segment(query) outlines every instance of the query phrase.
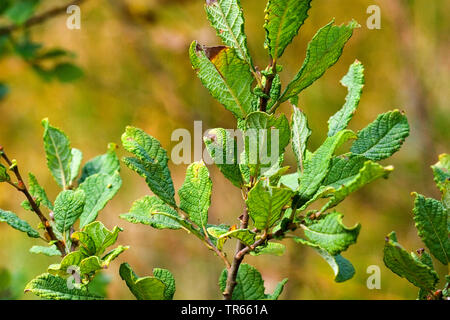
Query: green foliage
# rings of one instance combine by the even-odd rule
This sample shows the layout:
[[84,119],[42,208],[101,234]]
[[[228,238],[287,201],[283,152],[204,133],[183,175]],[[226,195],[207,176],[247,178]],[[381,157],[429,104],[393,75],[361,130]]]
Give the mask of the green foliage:
[[[432,255],[440,262],[444,265],[448,267],[450,252],[450,241],[449,237],[450,233],[449,222],[450,212],[448,204],[448,192],[450,185],[446,176],[448,172],[449,166],[446,160],[450,158],[448,154],[442,154],[439,158],[439,162],[431,167],[435,176],[436,185],[442,193],[443,197],[442,201],[431,198],[427,198],[414,192],[411,194],[415,196],[413,212],[414,221],[420,237]],[[386,238],[386,242],[384,250],[384,261],[387,267],[401,277],[405,278],[414,285],[419,288],[418,300],[435,299],[449,299],[448,286],[447,282],[443,289],[435,291],[439,278],[434,268],[431,256],[423,249],[418,249],[416,254],[411,252],[411,255],[398,244],[395,232],[391,232]]]
[[57,197],[55,201],[54,212],[54,217],[56,228],[59,232],[63,233],[69,230],[78,219],[82,213],[85,203],[85,192],[82,190],[75,191],[69,190],[63,190]]
[[416,286],[430,293],[434,288],[438,280],[438,275],[432,268],[416,259],[398,244],[395,232],[392,232],[387,239],[384,250],[384,262],[388,268],[401,277],[405,278]]
[[[59,262],[49,266],[47,272],[28,283],[25,292],[31,292],[45,299],[99,299],[104,298],[92,292],[91,287],[97,287],[96,292],[104,292],[105,282],[98,284],[92,283],[99,272],[109,267],[110,263],[129,247],[120,245],[107,251],[117,240],[121,228],[115,227],[109,231],[100,221],[95,221],[99,213],[118,191],[122,183],[119,173],[119,161],[115,152],[116,146],[110,143],[107,153],[91,160],[83,167],[81,178],[77,181],[82,163],[82,151],[70,147],[70,141],[65,133],[49,124],[48,118],[42,121],[44,128],[44,147],[47,157],[48,168],[59,186],[63,189],[52,203],[44,189],[33,174],[29,173],[29,189],[25,184],[20,175],[16,160],[11,161],[3,156],[14,176],[7,173],[6,166],[0,165],[0,172],[3,182],[8,182],[28,198],[21,204],[25,209],[35,213],[41,221],[38,229],[45,230],[43,235],[13,213],[0,209],[0,222],[6,222],[12,227],[26,233],[32,238],[40,238],[47,242],[47,246],[33,246],[29,253],[62,257]],[[0,155],[5,155],[2,148]]]
[[326,250],[320,247],[320,245],[311,242],[306,240],[299,237],[295,237],[294,241],[301,244],[306,245],[316,250],[317,253],[329,264],[333,271],[335,275],[335,281],[339,283],[339,282],[343,282],[348,280],[352,278],[355,274],[355,270],[352,264],[346,259],[339,254],[332,255]]
[[36,177],[31,173],[30,172],[28,176],[29,178],[29,184],[30,194],[37,199],[37,202],[47,207],[48,209],[53,210],[53,205],[49,199],[45,191],[40,185],[38,182]]
[[167,153],[156,139],[148,135],[140,129],[132,127],[127,127],[125,132],[122,136],[122,143],[125,149],[137,157],[127,157],[122,160],[128,167],[146,179],[148,186],[154,193],[171,206],[176,206],[174,196],[175,193],[169,169],[167,164],[168,160]]
[[281,218],[283,207],[290,202],[293,192],[286,188],[282,188],[267,186],[267,180],[260,180],[252,189],[248,194],[247,205],[249,209],[249,214],[254,222],[254,226],[259,230],[265,230],[269,228]]
[[285,101],[296,96],[302,91],[309,86],[324,74],[326,70],[335,64],[338,60],[342,53],[344,46],[352,35],[354,29],[360,26],[354,20],[347,25],[334,26],[332,22],[320,29],[310,42],[307,51],[305,60],[300,70],[293,80],[289,84],[281,96],[280,101]]
[[21,219],[15,214],[13,212],[7,211],[0,209],[0,222],[5,222],[13,228],[22,232],[26,233],[29,237],[34,238],[38,238],[40,237],[39,232],[35,230],[25,221]]
[[204,143],[211,158],[222,173],[232,184],[239,188],[244,184],[238,163],[239,161],[237,157],[237,143],[236,141],[227,130],[220,128],[208,130],[208,134],[204,138]]
[[10,181],[10,177],[7,171],[7,168],[4,166],[0,164],[0,182],[5,182]]
[[72,154],[69,140],[66,134],[57,128],[50,125],[48,119],[44,119],[42,122],[44,129],[44,148],[46,153],[47,165],[55,180],[60,187],[67,189],[69,186],[71,178],[71,168]]
[[39,254],[43,254],[47,256],[58,256],[61,254],[55,245],[53,245],[49,247],[41,246],[33,246],[30,250],[29,249],[30,253]]
[[101,211],[106,205],[117,193],[122,185],[122,181],[118,171],[112,175],[100,173],[89,176],[79,187],[86,195],[84,208],[80,216],[80,227],[82,228],[96,219],[99,211]]
[[255,111],[254,104],[255,97],[252,93],[251,86],[254,80],[250,70],[249,65],[239,58],[238,53],[235,48],[225,47],[202,47],[195,41],[191,44],[189,53],[192,65],[205,87],[210,91],[211,95],[221,103],[238,118],[245,118],[250,112]]
[[[405,116],[396,110],[381,115],[371,124],[357,134],[347,128],[360,100],[364,83],[364,68],[361,62],[355,61],[340,82],[349,90],[343,107],[329,118],[327,139],[313,152],[308,150],[308,139],[311,134],[306,113],[297,108],[298,95],[322,76],[340,57],[345,45],[359,25],[354,21],[338,26],[330,23],[318,31],[308,46],[305,61],[294,79],[282,91],[279,60],[306,20],[311,5],[311,0],[268,0],[264,27],[266,32],[265,45],[269,51],[270,63],[266,68],[255,67],[247,46],[242,9],[238,0],[207,0],[205,6],[208,19],[226,46],[207,47],[193,41],[188,51],[191,63],[202,83],[214,98],[235,116],[243,141],[237,135],[221,128],[210,130],[204,138],[206,148],[213,162],[230,182],[241,190],[245,204],[244,212],[239,217],[239,225],[208,225],[208,210],[210,206],[212,185],[208,170],[203,162],[195,162],[188,167],[185,181],[179,190],[180,204],[176,205],[174,198],[174,189],[167,163],[166,152],[157,140],[136,128],[128,127],[122,138],[123,147],[137,158],[125,158],[124,162],[145,179],[155,196],[146,196],[136,201],[128,213],[120,216],[127,221],[151,226],[157,229],[183,229],[195,236],[224,261],[227,268],[220,277],[220,289],[226,299],[277,299],[286,281],[282,281],[272,295],[266,294],[262,278],[257,270],[242,262],[247,254],[258,256],[262,254],[282,255],[286,248],[280,241],[288,237],[317,251],[333,269],[336,282],[342,282],[354,277],[355,269],[341,254],[357,241],[361,226],[347,227],[343,224],[343,214],[328,211],[336,206],[352,193],[380,178],[387,178],[393,166],[382,166],[375,162],[390,156],[399,149],[409,133],[409,126]],[[145,291],[151,292],[151,298],[162,298],[162,285],[153,278],[138,278],[129,267],[122,267],[122,277],[138,298],[145,298]],[[283,165],[286,149],[291,141],[297,165],[294,171]],[[275,113],[279,106],[289,100],[294,105],[290,124],[287,115]],[[224,243],[232,239],[239,241],[235,254],[228,255]],[[329,199],[319,210],[307,211],[308,207],[323,198]],[[349,140],[355,140],[349,152],[340,152]],[[289,234],[297,230],[303,231],[304,238]]]
[[353,116],[359,103],[363,88],[364,84],[364,68],[360,61],[355,61],[350,67],[348,73],[341,80],[341,84],[348,88],[348,92],[344,106],[335,114],[328,120],[329,126],[328,136],[333,136],[338,132],[346,128],[349,122]]
[[333,212],[318,220],[307,221],[306,223],[301,225],[305,235],[311,243],[315,244],[324,249],[332,255],[336,255],[347,249],[350,245],[355,243],[361,227],[359,224],[351,228],[347,228],[342,221],[343,216],[337,212]]
[[156,268],[153,271],[153,276],[138,277],[127,263],[123,263],[120,267],[120,276],[126,283],[133,295],[139,300],[172,300],[175,292],[175,281],[172,274],[168,270]]
[[209,171],[203,162],[197,162],[190,165],[187,170],[185,181],[179,191],[180,201],[180,209],[181,209],[188,214],[190,219],[201,228],[205,227],[208,221],[208,210],[211,202],[212,182],[209,176]]
[[424,196],[414,193],[416,197],[413,211],[415,224],[418,230],[419,235],[430,251],[432,255],[444,265],[448,265],[450,254],[450,244],[449,233],[447,226],[448,213],[444,206],[440,201],[430,198],[425,198]]
[[348,130],[344,130],[331,137],[328,137],[320,147],[312,154],[310,158],[305,161],[303,173],[299,177],[300,181],[299,186],[299,194],[302,199],[310,199],[316,192],[319,188],[321,183],[326,176],[329,170],[332,157],[336,150],[344,143],[348,140],[356,137],[352,131]]
[[431,167],[434,175],[434,179],[436,184],[441,191],[442,192],[443,192],[448,189],[448,182],[450,178],[450,155],[448,154],[441,154],[439,157],[439,161]]
[[[236,280],[237,284],[232,296],[232,300],[277,300],[279,296],[282,292],[287,279],[282,280],[272,294],[265,294],[264,280],[258,270],[251,266],[247,264],[242,264],[239,268]],[[221,292],[225,291],[226,287],[227,270],[223,270],[219,280],[219,284]]]
[[[0,18],[2,22],[0,33],[0,58],[4,60],[12,57],[22,59],[25,65],[29,66],[32,71],[44,81],[57,80],[64,83],[75,81],[81,78],[84,74],[83,70],[72,62],[76,55],[61,48],[46,47],[44,43],[38,43],[33,40],[33,26],[41,24],[45,24],[48,19],[59,13],[64,14],[60,7],[49,8],[42,4],[46,1],[34,0],[2,0],[0,4]],[[6,96],[10,91],[6,83],[0,83],[0,100]]]
[[277,58],[281,57],[285,49],[292,41],[308,16],[308,11],[311,7],[311,0],[269,0],[267,4],[266,11],[265,23],[264,27],[266,31],[266,38],[265,45],[269,50],[270,56],[276,60]]
[[46,273],[45,273],[30,281],[25,288],[25,292],[31,292],[44,299],[61,300],[97,300],[102,299],[102,297],[91,293],[85,288],[68,288],[67,281],[63,278]]
[[292,148],[297,161],[298,166],[302,172],[305,158],[306,147],[308,139],[311,134],[311,130],[309,129],[306,116],[301,110],[294,106],[293,105],[292,126]]
[[155,196],[152,197],[146,196],[134,202],[129,212],[120,216],[123,219],[133,223],[139,223],[152,226],[157,229],[181,229],[181,224],[177,220],[181,218],[175,210],[166,204],[162,200]]
[[208,19],[217,32],[217,34],[227,46],[231,47],[236,49],[237,56],[248,64],[252,66],[251,58],[248,52],[247,43],[247,38],[244,32],[244,19],[242,9],[240,4],[240,0],[207,0],[205,7]]
[[369,159],[374,160],[381,160],[390,157],[395,152],[399,150],[406,137],[409,135],[409,125],[406,117],[401,111],[396,110],[379,115],[376,120],[358,133],[358,138],[351,147],[351,153],[364,156]]

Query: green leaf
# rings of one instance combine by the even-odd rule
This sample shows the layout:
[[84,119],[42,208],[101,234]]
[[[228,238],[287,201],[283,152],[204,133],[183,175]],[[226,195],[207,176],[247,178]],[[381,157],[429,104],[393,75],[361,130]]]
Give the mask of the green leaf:
[[294,191],[298,190],[299,184],[299,174],[300,173],[296,172],[295,173],[284,175],[280,178],[279,184],[287,187]]
[[103,299],[103,297],[90,293],[85,289],[69,289],[67,284],[67,280],[63,278],[46,273],[41,275],[29,282],[25,288],[25,292],[31,292],[42,298],[46,299],[59,300],[96,300]]
[[267,180],[260,180],[250,191],[248,194],[248,198],[246,202],[249,210],[249,214],[253,221],[256,228],[262,230],[269,228],[281,218],[282,211],[283,207],[289,203],[293,194],[292,190],[283,188],[273,187],[267,185]]
[[342,85],[348,88],[348,92],[344,106],[337,112],[328,120],[329,127],[328,136],[332,136],[340,131],[345,129],[353,116],[359,103],[365,81],[364,76],[364,67],[359,61],[355,61],[350,67],[348,72],[341,80]]
[[6,16],[17,25],[21,25],[27,21],[33,14],[36,8],[39,3],[39,0],[16,0],[13,5],[8,8],[5,13]]
[[236,187],[241,188],[243,182],[238,162],[237,143],[229,131],[221,128],[217,128],[208,131],[207,135],[203,139],[208,152],[211,158],[222,173],[227,179],[233,183]]
[[449,180],[450,180],[450,154],[443,154],[439,155],[439,161],[431,167],[433,171],[434,177],[436,184],[441,191],[442,193],[445,189],[445,182]]
[[53,205],[50,200],[49,200],[45,191],[39,184],[36,178],[33,174],[29,173],[29,191],[31,195],[35,198],[36,198],[37,202],[42,204],[46,206],[48,209],[53,210]]
[[81,160],[82,162],[83,155],[81,151],[75,148],[72,148],[71,152],[72,156],[70,172],[71,172],[69,185],[70,184],[71,186],[72,184],[78,176],[81,165]]
[[154,277],[160,280],[165,284],[166,288],[164,292],[165,301],[166,300],[172,300],[175,292],[176,290],[176,285],[175,280],[172,274],[169,270],[159,268],[155,268],[154,267],[153,272]]
[[277,300],[283,291],[284,287],[288,281],[287,277],[280,282],[277,285],[273,293],[271,294],[266,294],[266,299],[269,300]]
[[298,95],[302,91],[323,75],[327,69],[334,65],[341,55],[345,44],[349,39],[352,36],[353,30],[359,26],[355,21],[351,21],[348,25],[334,26],[332,22],[320,29],[309,44],[308,46],[305,60],[299,72],[289,84],[281,96],[280,101],[283,102]]
[[53,69],[52,72],[60,82],[66,83],[75,81],[83,77],[84,73],[82,69],[75,65],[71,63],[65,62],[57,64]]
[[395,232],[391,232],[386,239],[384,250],[384,257],[383,259],[386,266],[392,271],[401,277],[405,278],[414,285],[428,292],[433,291],[438,280],[438,274],[428,266],[412,256],[398,243]]
[[122,230],[122,229],[116,226],[111,231],[106,228],[101,222],[95,221],[86,226],[80,231],[76,232],[72,234],[72,239],[79,241],[83,252],[87,255],[95,255],[99,256],[105,252],[106,248],[112,245],[117,241],[118,235]]
[[98,156],[90,160],[86,163],[82,169],[81,177],[78,182],[79,184],[83,183],[85,179],[94,174],[101,173],[109,175],[113,175],[116,171],[120,171],[120,162],[115,151],[117,149],[117,145],[113,143],[108,144],[108,149],[107,153]]
[[143,130],[132,127],[127,127],[125,132],[122,136],[122,142],[125,149],[136,156],[136,158],[124,158],[123,161],[129,168],[135,171],[144,178],[152,191],[163,200],[170,205],[176,207],[174,196],[175,193],[172,180],[168,166],[168,161],[167,152],[161,146],[159,141],[147,134]]
[[342,221],[343,215],[337,212],[333,212],[326,215],[322,218],[318,220],[313,220],[304,224],[300,225],[309,241],[325,250],[333,256],[345,251],[350,245],[356,243],[356,241],[360,231],[361,225],[357,223],[352,229],[345,226]]
[[351,130],[344,130],[331,137],[328,137],[325,141],[304,164],[304,170],[300,177],[299,193],[301,198],[306,202],[308,200],[315,194],[324,178],[327,176],[329,170],[332,157],[336,150],[345,142],[356,137],[356,136]]
[[322,183],[323,186],[329,186],[337,189],[346,184],[352,181],[359,175],[360,171],[364,166],[367,160],[365,157],[352,155],[348,156],[344,155],[342,156],[334,157],[332,158],[329,171]]
[[166,294],[166,287],[165,283],[161,280],[155,277],[138,277],[127,263],[123,263],[120,267],[119,273],[121,277],[126,283],[130,290],[133,294],[138,300],[164,300],[169,295],[170,289]]
[[275,60],[281,56],[288,45],[292,42],[293,38],[297,35],[300,28],[308,16],[308,11],[311,7],[311,0],[269,0],[265,12],[266,14],[264,27],[266,31],[266,36],[265,45],[269,50],[271,57]]
[[[0,102],[9,92],[9,87],[5,84],[1,82],[0,83]],[[0,55],[1,53],[1,43],[0,45]]]
[[256,234],[250,230],[246,229],[235,229],[222,234],[221,234],[219,238],[228,238],[226,237],[234,238],[239,240],[247,246],[250,246],[254,244],[256,238]]
[[[232,295],[232,300],[262,300],[266,298],[265,291],[264,282],[261,275],[258,270],[251,266],[247,264],[241,264],[238,271],[236,279],[237,284],[236,285]],[[225,269],[222,273],[219,282],[220,288],[223,293],[226,288],[227,270]]]
[[49,256],[60,256],[61,254],[61,252],[57,249],[56,245],[53,245],[49,247],[41,246],[33,246],[29,251],[30,253],[39,254],[43,254]]
[[182,186],[178,191],[180,199],[180,208],[189,215],[190,219],[201,228],[207,225],[208,219],[208,210],[211,202],[212,182],[210,178],[208,169],[203,162],[195,162],[188,167],[185,180]]
[[237,119],[244,119],[248,114],[255,110],[253,103],[256,99],[251,90],[254,79],[251,73],[249,65],[239,58],[235,49],[228,47],[203,47],[195,41],[191,44],[189,53],[192,65],[203,84],[210,92],[212,96],[225,106],[225,108],[233,113]]
[[110,263],[114,260],[121,254],[125,251],[129,249],[129,246],[123,246],[119,245],[119,246],[112,250],[108,253],[102,258],[102,268],[108,267]]
[[68,268],[78,267],[80,266],[82,261],[87,257],[85,254],[80,251],[73,251],[75,252],[71,252],[65,256],[64,257],[59,264],[53,264],[49,266],[47,271],[51,274],[62,277],[67,276],[70,272],[71,271],[67,272]]
[[344,200],[348,195],[354,192],[377,179],[382,178],[386,178],[393,171],[393,167],[391,166],[384,167],[376,163],[369,160],[364,163],[363,167],[359,170],[358,174],[351,179],[340,185],[340,187],[335,186],[333,187],[337,187],[336,191],[332,193],[330,201],[321,209],[321,213],[333,207]]
[[361,155],[371,160],[381,160],[389,157],[394,153],[399,150],[404,141],[409,134],[409,125],[406,116],[398,110],[395,110],[379,115],[375,121],[362,130],[358,132],[358,139],[353,144],[350,151],[354,154]]
[[102,174],[102,173],[89,176],[79,187],[79,189],[84,191],[86,196],[84,208],[82,213],[80,216],[80,228],[82,228],[95,220],[100,210],[102,210],[111,199],[116,195],[122,184],[122,180],[118,172],[113,175]]
[[332,268],[335,275],[335,282],[343,282],[348,280],[352,278],[355,274],[355,270],[352,264],[346,259],[339,254],[333,255],[323,249],[318,245],[310,242],[298,237],[294,237],[294,241],[308,246],[314,249],[330,266]]
[[445,265],[448,265],[450,254],[450,242],[447,227],[447,218],[448,218],[446,210],[440,201],[430,198],[426,198],[418,193],[412,193],[416,196],[413,209],[415,225],[418,230],[418,233],[422,240],[427,246],[433,256]]
[[0,209],[0,222],[5,222],[13,228],[22,232],[26,233],[29,237],[34,238],[39,238],[40,236],[38,232],[39,231],[34,230],[27,222],[21,219],[15,214],[13,212],[7,211]]
[[[276,116],[274,115],[270,115],[264,112],[257,111],[250,114],[247,118],[245,124],[246,128],[245,133],[245,147],[246,163],[252,165],[261,164],[266,166],[271,166],[275,164],[274,159],[278,160],[283,154],[286,146],[289,144],[291,132],[289,127],[289,123],[285,115]],[[277,150],[272,150],[272,147],[279,149]],[[272,138],[277,139],[279,140],[272,141]]]
[[71,191],[73,190],[63,190],[57,197],[55,201],[54,208],[54,216],[56,228],[59,232],[63,233],[69,230],[76,221],[80,216],[82,214],[85,203],[86,196],[84,190]]
[[10,177],[7,171],[8,171],[6,167],[4,167],[1,163],[0,165],[0,182],[3,182],[10,181]]
[[102,269],[102,264],[100,258],[96,256],[90,256],[90,257],[83,259],[79,264],[80,270],[80,274],[84,276],[86,275],[93,274]]
[[303,165],[305,157],[306,146],[308,139],[311,134],[311,130],[308,126],[306,115],[299,109],[293,105],[292,124],[292,148],[297,161],[298,166],[301,172],[303,169]]
[[165,204],[162,200],[157,197],[144,196],[144,197],[134,202],[129,212],[130,213],[120,215],[121,218],[132,223],[139,223],[152,226],[157,229],[180,229],[182,225],[177,221],[181,218],[175,210],[169,206]]
[[237,56],[251,66],[252,64],[251,58],[248,52],[247,43],[247,38],[244,32],[244,19],[242,9],[240,4],[240,0],[207,0],[205,7],[208,19],[216,30],[217,34],[227,46],[231,47],[236,49]]
[[216,246],[220,251],[221,249],[222,251],[224,243],[229,239],[226,237],[222,237],[222,235],[230,231],[230,227],[225,225],[220,225],[218,226],[211,226],[207,228],[207,231],[210,236],[211,239]]
[[286,248],[283,244],[274,242],[269,242],[265,245],[256,247],[255,250],[250,252],[251,255],[256,256],[263,254],[266,254],[278,256],[282,256],[285,252]]
[[71,165],[72,155],[69,140],[65,133],[49,124],[48,119],[44,119],[42,122],[44,129],[44,148],[46,153],[47,165],[58,185],[66,190],[69,186],[71,178]]

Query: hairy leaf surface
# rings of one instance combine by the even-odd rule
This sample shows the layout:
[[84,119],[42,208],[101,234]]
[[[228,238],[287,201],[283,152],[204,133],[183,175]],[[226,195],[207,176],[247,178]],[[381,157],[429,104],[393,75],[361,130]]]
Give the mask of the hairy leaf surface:
[[275,59],[281,57],[287,46],[292,42],[293,38],[297,35],[300,28],[308,16],[308,11],[311,7],[311,0],[269,0],[265,12],[266,14],[264,27],[266,31],[266,38],[265,45],[269,50],[271,57]]
[[299,72],[289,84],[281,96],[280,101],[283,102],[298,95],[303,90],[309,86],[324,74],[326,70],[335,64],[341,55],[345,44],[352,35],[354,29],[359,26],[354,20],[347,25],[334,26],[332,22],[320,29],[310,42],[308,46],[305,60]]
[[394,153],[399,150],[404,141],[409,134],[409,125],[406,116],[398,110],[395,110],[379,115],[376,120],[358,133],[358,139],[353,144],[351,148],[351,152],[357,155],[361,155],[369,159],[377,161],[390,157]]
[[348,88],[348,92],[344,106],[328,120],[329,127],[328,136],[332,136],[340,131],[345,129],[353,116],[359,103],[362,92],[364,85],[364,67],[359,61],[355,61],[350,67],[348,72],[341,80],[342,85]]

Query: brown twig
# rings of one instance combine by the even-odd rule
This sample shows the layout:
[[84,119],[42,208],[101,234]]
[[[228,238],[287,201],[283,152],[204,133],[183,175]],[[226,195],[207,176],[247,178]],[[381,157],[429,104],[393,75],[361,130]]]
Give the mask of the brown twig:
[[[270,93],[270,89],[271,91],[273,81],[276,75],[276,63],[272,58],[269,64],[268,69],[271,69],[271,74],[266,77],[266,82],[263,91],[264,95],[268,96]],[[268,100],[270,100],[266,97],[262,96],[260,98],[260,111],[265,112],[266,112]]]
[[[236,252],[231,265],[227,270],[228,271],[225,291],[223,292],[223,296],[224,300],[231,300],[234,289],[237,283],[236,279],[239,267],[243,260],[245,255],[238,255],[246,246],[242,242],[238,241],[235,252]],[[246,205],[245,205],[243,213],[241,219],[240,229],[247,229],[249,217],[248,213],[248,209]]]
[[0,155],[10,167],[17,179],[17,184],[9,183],[13,186],[19,191],[23,193],[29,202],[32,209],[36,214],[39,218],[45,228],[47,237],[50,238],[46,240],[55,241],[57,247],[63,257],[66,255],[65,246],[63,242],[59,240],[55,234],[49,221],[44,215],[40,209],[32,195],[29,192],[23,180],[19,170],[18,166],[11,161],[5,153],[2,146],[0,146]]
[[6,26],[0,27],[0,36],[7,35],[17,30],[30,27],[44,22],[47,20],[66,12],[67,8],[72,5],[81,5],[85,0],[74,0],[62,6],[56,7],[35,16],[30,18],[21,25],[13,24]]

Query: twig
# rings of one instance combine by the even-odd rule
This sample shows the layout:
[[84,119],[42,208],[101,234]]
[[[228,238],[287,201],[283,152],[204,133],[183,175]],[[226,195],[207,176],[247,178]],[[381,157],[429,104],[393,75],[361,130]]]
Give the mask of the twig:
[[[223,292],[223,296],[224,300],[231,300],[234,289],[237,283],[236,279],[239,267],[243,260],[245,255],[239,255],[240,252],[246,247],[245,244],[240,241],[238,241],[235,252],[236,253],[232,262],[231,266],[226,270],[228,271],[225,291]],[[248,213],[248,209],[246,205],[245,205],[243,213],[241,219],[240,229],[247,229],[249,217]]]
[[[271,68],[271,74],[266,77],[266,82],[263,91],[264,95],[267,96],[270,94],[270,89],[271,91],[273,81],[276,75],[276,63],[272,58],[271,60],[268,67],[270,70]],[[267,97],[261,96],[260,99],[260,111],[265,112],[267,107],[268,99]]]
[[37,215],[45,228],[47,234],[51,241],[55,241],[57,247],[63,257],[66,255],[65,246],[63,242],[59,240],[55,234],[49,221],[44,215],[40,209],[32,195],[29,192],[23,180],[18,167],[17,164],[13,164],[13,163],[7,156],[4,151],[2,146],[0,146],[0,155],[6,162],[10,167],[17,179],[17,184],[9,183],[13,186],[19,191],[23,193],[29,202],[32,209]]
[[59,6],[32,17],[20,25],[15,24],[7,25],[9,26],[0,27],[0,36],[7,35],[17,30],[30,27],[44,22],[47,20],[57,16],[60,14],[65,13],[68,7],[72,5],[81,5],[85,0],[73,0],[65,5]]

